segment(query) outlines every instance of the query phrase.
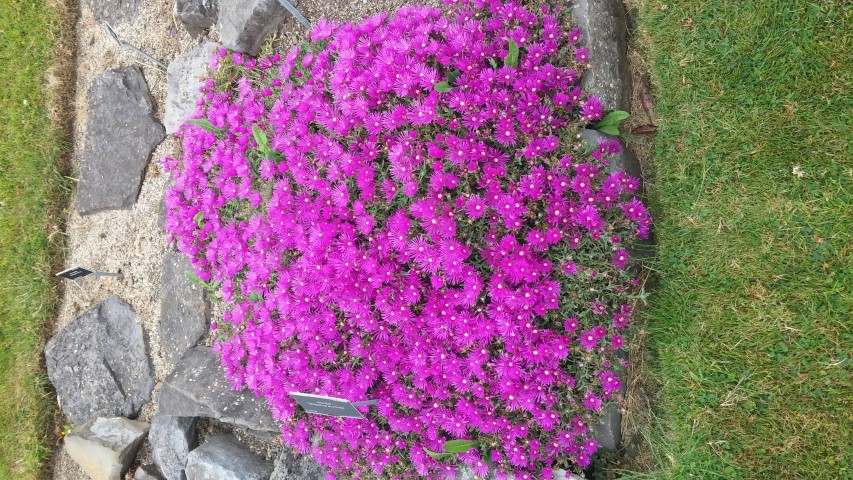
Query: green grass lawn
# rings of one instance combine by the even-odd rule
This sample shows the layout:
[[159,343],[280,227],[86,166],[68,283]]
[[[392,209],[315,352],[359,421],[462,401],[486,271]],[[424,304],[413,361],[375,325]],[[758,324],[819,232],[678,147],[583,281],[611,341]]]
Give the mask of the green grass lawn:
[[723,0],[712,1],[638,0],[637,38],[650,63],[660,125],[653,160],[654,179],[650,188],[659,251],[653,264],[658,284],[645,313],[654,362],[650,373],[661,385],[649,434],[659,469],[653,477],[709,479],[820,479],[853,478],[853,172],[853,71],[851,67],[853,4],[841,1]]
[[46,74],[52,63],[56,44],[67,41],[66,19],[60,6],[41,0],[4,0],[0,9],[0,149],[0,479],[29,479],[43,477],[43,465],[51,450],[51,424],[55,409],[42,364],[42,352],[46,324],[55,317],[57,294],[51,272],[52,263],[60,251],[62,234],[50,235],[55,225],[60,226],[56,213],[67,201],[67,184],[59,172],[65,141],[54,129],[49,116],[49,93]]

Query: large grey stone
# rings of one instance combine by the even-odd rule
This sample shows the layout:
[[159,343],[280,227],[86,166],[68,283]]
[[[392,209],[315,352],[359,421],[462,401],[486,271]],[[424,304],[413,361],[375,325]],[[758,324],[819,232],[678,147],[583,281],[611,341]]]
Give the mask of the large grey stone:
[[622,436],[621,429],[621,421],[622,417],[619,402],[612,402],[606,408],[605,413],[601,421],[593,427],[593,437],[602,449],[609,452],[613,452],[617,451],[621,443]]
[[321,466],[309,455],[300,455],[286,451],[281,453],[276,462],[276,466],[269,480],[324,480],[326,476],[325,472]]
[[640,188],[637,193],[642,195],[642,189],[643,185],[642,178],[642,170],[639,161],[632,151],[617,137],[605,134],[596,130],[590,129],[583,129],[581,132],[581,139],[592,149],[598,148],[601,141],[606,140],[618,140],[622,146],[622,152],[611,157],[607,163],[611,171],[624,170],[628,175],[640,179]]
[[632,89],[630,71],[627,58],[627,36],[626,13],[622,0],[573,0],[572,20],[582,29],[584,45],[589,49],[589,68],[582,78],[584,88],[600,99],[605,111],[614,110],[629,111]]
[[223,422],[247,427],[255,430],[280,431],[269,410],[265,399],[245,390],[238,392],[231,389],[230,382],[225,378],[223,369],[210,347],[196,346],[189,350],[178,363],[173,371],[165,380],[158,397],[159,413],[164,415],[213,418]]
[[159,473],[157,469],[154,465],[143,465],[138,467],[134,474],[133,480],[163,480],[163,477]]
[[107,22],[113,26],[130,21],[136,18],[139,0],[86,0],[86,4],[90,9],[94,19],[98,22]]
[[208,67],[211,54],[217,51],[221,45],[214,42],[206,42],[181,55],[170,63],[167,70],[167,91],[164,121],[167,133],[172,134],[176,133],[184,123],[187,117],[195,112],[197,107],[196,102],[200,95],[199,90],[208,74]]
[[136,323],[136,315],[128,304],[115,296],[110,296],[100,304],[79,316],[49,341],[45,348],[45,352],[48,375],[55,388],[62,409],[76,425],[82,425],[98,417],[119,416],[132,417],[137,414],[141,406],[149,401],[154,382],[144,343],[142,327]]
[[70,457],[94,480],[118,480],[122,479],[132,463],[149,427],[148,423],[118,417],[110,418],[99,417],[74,430],[71,434],[65,437],[65,448]]
[[553,471],[553,476],[555,480],[584,480],[584,477],[579,476],[573,473],[561,469],[557,469]]
[[[608,164],[611,171],[623,170],[629,175],[640,180],[637,195],[642,195],[644,192],[644,181],[641,166],[638,159],[631,149],[620,141],[623,147],[622,152],[611,157]],[[642,260],[649,258],[654,254],[654,246],[653,234],[648,240],[637,240],[628,248],[631,258],[629,262],[629,270],[635,273],[639,273],[640,265]],[[592,129],[585,129],[581,131],[581,139],[591,148],[597,148],[600,142],[605,139],[618,140],[618,137],[608,135]]]
[[205,290],[200,286],[187,278],[187,274],[192,272],[191,263],[185,255],[170,251],[164,257],[161,281],[161,316],[158,329],[165,358],[173,363],[180,359],[187,350],[196,345],[209,330],[210,318],[210,307]]
[[81,216],[108,209],[128,209],[134,205],[138,196],[144,170],[148,163],[151,152],[165,137],[164,129],[154,116],[152,100],[141,71],[136,67],[129,67],[117,70],[110,70],[96,77],[89,88],[82,158],[76,199],[77,209]]
[[152,421],[149,436],[154,462],[167,480],[182,480],[186,478],[184,471],[189,453],[197,446],[196,433],[196,419],[192,417],[177,417],[158,414]]
[[219,4],[218,0],[177,0],[175,4],[175,12],[185,29],[193,36],[197,36],[201,35],[216,23],[219,9]]
[[257,56],[264,40],[269,33],[285,19],[287,12],[278,0],[220,0],[220,11],[217,24],[217,28],[220,33],[220,40],[227,48]]
[[230,434],[223,434],[210,439],[200,447],[190,453],[186,469],[187,480],[268,480],[274,467],[268,462],[253,453]]

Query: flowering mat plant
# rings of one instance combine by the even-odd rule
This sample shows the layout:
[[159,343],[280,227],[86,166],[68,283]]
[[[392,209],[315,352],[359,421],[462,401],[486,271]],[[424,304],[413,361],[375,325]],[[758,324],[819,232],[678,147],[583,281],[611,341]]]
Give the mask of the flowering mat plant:
[[[628,269],[628,245],[649,234],[650,218],[634,195],[640,181],[608,167],[608,158],[622,149],[618,141],[605,141],[591,151],[578,140],[580,127],[603,116],[599,100],[581,91],[578,80],[588,56],[565,11],[531,10],[516,3],[474,0],[436,9],[416,5],[354,23],[318,22],[304,46],[256,59],[221,50],[212,58],[213,77],[202,87],[196,115],[181,128],[181,157],[162,160],[175,182],[166,194],[167,228],[178,249],[191,257],[198,279],[217,291],[227,306],[215,346],[234,389],[247,387],[265,398],[281,427],[283,443],[315,457],[336,478],[452,478],[463,465],[479,476],[550,478],[553,468],[585,468],[598,447],[590,431],[607,402],[620,397],[619,356],[638,284]],[[364,420],[310,415],[298,408],[289,391],[379,403],[360,407]]]

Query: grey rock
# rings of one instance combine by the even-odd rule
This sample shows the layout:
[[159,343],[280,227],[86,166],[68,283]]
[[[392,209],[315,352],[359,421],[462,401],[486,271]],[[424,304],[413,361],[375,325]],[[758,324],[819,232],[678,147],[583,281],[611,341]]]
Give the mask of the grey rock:
[[99,417],[119,416],[134,417],[141,407],[150,400],[154,381],[145,348],[142,328],[136,321],[136,315],[128,304],[115,296],[110,296],[100,304],[79,316],[49,341],[45,348],[45,352],[48,375],[56,390],[62,410],[77,426]]
[[249,391],[238,392],[231,389],[230,382],[225,378],[223,369],[210,347],[196,346],[189,350],[178,363],[173,371],[165,380],[158,396],[159,413],[164,415],[213,418],[225,423],[238,425],[257,430],[278,432],[279,428],[273,418],[268,408],[266,400]]
[[227,48],[254,55],[258,55],[263,42],[268,34],[285,19],[287,12],[283,6],[276,0],[220,0],[220,12],[217,24],[217,29],[220,33],[220,40]]
[[86,0],[85,4],[90,8],[94,19],[98,22],[106,22],[114,26],[123,23],[133,20],[136,16],[139,2],[138,0]]
[[[604,415],[599,423],[593,427],[593,437],[604,451],[613,452],[618,450],[621,444],[622,437],[621,424],[622,415],[620,401],[614,401],[607,405]],[[621,380],[621,385],[620,394],[624,394],[627,390],[626,373],[626,368],[623,363],[628,357],[628,353],[623,350],[616,353],[620,361],[612,363],[611,370]]]
[[177,417],[158,414],[152,421],[149,436],[154,462],[167,480],[182,480],[186,478],[184,472],[189,454],[197,446],[196,433],[196,419],[192,417]]
[[175,6],[175,11],[176,15],[186,30],[193,36],[198,36],[203,34],[216,23],[219,10],[219,4],[218,0],[177,0]]
[[161,283],[161,315],[158,328],[164,355],[169,362],[177,362],[187,350],[196,345],[209,330],[210,318],[210,307],[205,290],[187,278],[187,274],[192,272],[191,262],[185,255],[171,251],[164,256]]
[[[611,171],[622,170],[631,176],[640,179],[640,184],[636,194],[641,196],[644,192],[644,183],[641,166],[635,154],[620,140],[623,147],[622,152],[610,158],[608,165]],[[631,259],[629,263],[629,269],[634,273],[639,273],[641,261],[652,256],[654,252],[653,242],[653,235],[649,240],[636,241],[629,249]],[[591,148],[597,148],[601,140],[608,139],[614,139],[618,140],[618,137],[605,134],[595,130],[589,129],[584,129],[581,133],[581,139]]]
[[144,171],[152,151],[165,137],[164,129],[154,116],[152,100],[141,71],[136,67],[129,67],[118,70],[109,70],[94,79],[88,91],[86,126],[76,201],[78,212],[83,215],[109,209],[129,209],[134,205],[138,196]]
[[285,450],[276,461],[276,466],[269,480],[322,480],[326,478],[325,470],[309,455],[299,455]]
[[617,451],[621,443],[622,436],[621,429],[621,422],[622,416],[619,403],[615,402],[608,404],[601,422],[593,427],[593,437],[602,449],[609,452],[613,452]]
[[118,417],[108,418],[99,417],[76,429],[65,438],[65,448],[70,457],[94,480],[118,480],[122,479],[132,463],[148,429],[148,423]]
[[216,51],[221,45],[214,42],[206,42],[191,50],[184,53],[169,64],[167,71],[167,91],[164,121],[167,134],[175,134],[184,123],[187,117],[195,112],[197,107],[196,102],[200,96],[199,89],[202,85],[204,78],[208,76],[208,67],[211,54]]
[[159,473],[155,465],[143,465],[138,467],[134,474],[134,480],[163,480],[163,477]]
[[554,480],[584,480],[584,477],[579,476],[573,473],[560,469],[555,469],[553,472]]
[[277,441],[281,435],[280,431],[264,431],[258,430],[246,429],[245,433],[258,440],[265,443],[273,443]]
[[[637,193],[642,195],[642,171],[639,161],[632,151],[620,141],[623,147],[622,152],[611,157],[608,164],[611,171],[624,170],[628,175],[640,179],[640,188]],[[597,148],[599,144],[602,140],[619,140],[618,137],[605,134],[596,130],[588,129],[581,130],[581,139],[591,148]]]
[[269,479],[273,469],[271,464],[253,453],[230,433],[213,437],[201,446],[190,453],[186,469],[187,480],[265,480]]
[[582,78],[584,88],[600,99],[604,110],[620,110],[629,111],[632,88],[631,77],[627,57],[627,34],[626,13],[622,0],[574,0],[572,14],[573,20],[581,28],[585,45],[589,51],[589,68]]

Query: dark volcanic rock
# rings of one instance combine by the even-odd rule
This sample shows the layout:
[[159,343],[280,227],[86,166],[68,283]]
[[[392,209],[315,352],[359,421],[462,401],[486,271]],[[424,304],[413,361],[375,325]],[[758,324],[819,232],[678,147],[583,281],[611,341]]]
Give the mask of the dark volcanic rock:
[[278,458],[276,467],[269,480],[324,480],[326,476],[325,472],[321,466],[309,455],[299,455],[289,452],[283,452]]
[[[624,170],[628,175],[640,179],[640,189],[637,194],[642,194],[642,171],[639,161],[630,149],[620,140],[620,144],[623,146],[622,152],[609,158],[608,165],[611,171]],[[601,141],[606,140],[619,140],[618,137],[608,135],[593,129],[583,129],[581,132],[581,138],[589,147],[594,149],[598,147]]]
[[81,315],[64,328],[46,344],[45,352],[48,375],[56,390],[62,409],[77,426],[99,417],[110,417],[115,416],[132,417],[137,414],[141,406],[150,400],[154,381],[144,343],[142,330],[131,307],[116,296],[111,296],[97,306]]
[[190,261],[184,254],[169,252],[164,256],[161,289],[161,315],[159,329],[163,354],[167,360],[174,363],[190,348],[196,345],[209,330],[210,316],[210,306],[204,289],[187,278],[187,274],[192,272]]
[[193,36],[198,36],[203,34],[216,23],[219,10],[219,4],[218,0],[177,0],[175,7],[176,16],[177,16],[186,30]]
[[268,480],[273,469],[271,464],[253,453],[230,434],[215,436],[190,453],[186,471],[187,480]]
[[[609,160],[608,165],[611,171],[624,170],[627,174],[640,180],[640,186],[636,195],[642,195],[644,191],[644,183],[642,175],[642,170],[639,161],[630,148],[626,146],[620,141],[623,147],[623,151],[619,154],[612,156]],[[653,239],[653,231],[649,240],[638,240],[628,249],[630,253],[629,269],[635,273],[639,273],[640,263],[643,259],[649,258],[654,254]],[[605,134],[595,130],[589,129],[584,129],[581,133],[581,139],[591,148],[597,148],[601,140],[608,139],[618,139],[617,137]]]
[[278,432],[279,428],[268,409],[266,400],[249,391],[236,392],[231,389],[230,383],[224,376],[224,372],[217,358],[210,347],[198,346],[189,350],[177,364],[174,370],[165,380],[158,397],[159,414],[176,416],[213,418],[223,422],[242,426],[257,430]]
[[584,43],[589,51],[589,68],[582,80],[583,86],[600,100],[605,111],[616,110],[629,111],[632,88],[632,82],[627,57],[627,36],[626,13],[622,0],[573,0],[572,18],[582,30]]
[[77,428],[64,439],[66,451],[73,460],[78,463],[92,480],[118,480],[123,479],[134,459],[149,427],[147,423],[130,420],[121,417],[105,418],[99,417]]
[[217,24],[217,28],[220,33],[220,40],[227,48],[247,53],[251,55],[257,55],[267,35],[286,18],[287,12],[278,0],[220,0],[220,12]]
[[217,51],[221,45],[214,42],[206,42],[191,50],[184,53],[169,64],[167,71],[167,92],[164,121],[167,133],[175,134],[184,123],[187,117],[196,111],[196,102],[200,97],[199,89],[203,83],[203,79],[209,76],[208,66],[211,54]]
[[159,473],[156,467],[153,465],[148,464],[139,466],[135,472],[133,479],[136,480],[163,480],[163,477]]
[[181,480],[185,478],[184,471],[189,453],[197,446],[196,433],[196,419],[192,417],[177,417],[158,414],[152,421],[149,436],[154,462],[167,480]]
[[149,90],[140,70],[136,66],[117,70],[110,70],[96,77],[89,89],[84,143],[76,201],[77,209],[81,216],[108,209],[128,209],[134,205],[138,196],[144,171],[152,151],[165,137],[163,126],[155,119]]
[[622,436],[621,429],[621,423],[622,415],[619,402],[613,402],[608,405],[601,422],[593,427],[593,436],[602,449],[611,452],[617,451],[621,443]]
[[86,4],[91,10],[94,19],[99,22],[106,22],[113,26],[133,20],[136,16],[139,2],[138,0],[86,0]]

